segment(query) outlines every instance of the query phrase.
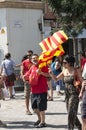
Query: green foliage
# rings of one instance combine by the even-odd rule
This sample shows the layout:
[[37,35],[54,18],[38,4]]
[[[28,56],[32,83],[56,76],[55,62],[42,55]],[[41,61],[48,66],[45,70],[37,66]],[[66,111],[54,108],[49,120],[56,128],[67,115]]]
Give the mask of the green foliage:
[[53,12],[57,14],[57,26],[55,29],[56,30],[57,27],[57,29],[57,31],[60,27],[60,29],[64,29],[69,36],[71,36],[75,37],[80,33],[82,32],[82,29],[86,27],[86,0],[47,0],[48,4],[49,3],[52,8]]

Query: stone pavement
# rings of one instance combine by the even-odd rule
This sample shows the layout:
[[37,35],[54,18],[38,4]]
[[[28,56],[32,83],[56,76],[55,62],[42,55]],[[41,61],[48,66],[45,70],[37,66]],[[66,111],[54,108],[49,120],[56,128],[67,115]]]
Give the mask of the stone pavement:
[[[25,108],[24,93],[22,92],[17,92],[16,95],[15,99],[10,99],[12,100],[6,99],[5,101],[1,100],[0,101],[1,105],[0,112],[0,119],[6,123],[7,123],[7,128],[1,128],[1,130],[8,130],[6,129],[11,130],[11,129],[14,130],[28,130],[26,129],[34,130],[32,129],[37,130],[37,129],[54,130],[67,130],[67,114],[64,100],[64,96],[57,96],[56,91],[54,91],[54,101],[48,101],[48,108],[46,112],[46,119],[47,127],[43,128],[35,128],[33,127],[33,123],[37,120],[37,116],[33,113],[34,114],[32,115],[26,115],[25,112]],[[79,107],[78,116],[81,120],[80,115],[80,104]],[[32,110],[31,108],[32,113],[33,112]],[[75,130],[77,130],[76,128]]]

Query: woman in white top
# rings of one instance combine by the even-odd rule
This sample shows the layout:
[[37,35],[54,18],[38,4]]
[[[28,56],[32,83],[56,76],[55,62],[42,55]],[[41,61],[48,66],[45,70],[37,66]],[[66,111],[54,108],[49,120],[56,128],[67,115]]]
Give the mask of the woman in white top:
[[82,86],[79,96],[79,98],[83,99],[82,100],[81,109],[81,111],[82,125],[82,130],[86,130],[86,62],[85,64],[82,75],[83,79]]

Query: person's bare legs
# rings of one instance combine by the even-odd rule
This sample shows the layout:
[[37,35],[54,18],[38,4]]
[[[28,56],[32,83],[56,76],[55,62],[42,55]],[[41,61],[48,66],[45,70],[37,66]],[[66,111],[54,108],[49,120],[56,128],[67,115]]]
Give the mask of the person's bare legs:
[[13,95],[12,94],[12,86],[10,86],[8,87],[10,99]]
[[13,85],[12,88],[12,95],[15,96],[15,90]]
[[29,109],[29,97],[25,97],[26,110],[26,114],[28,115],[32,115],[32,114]]
[[[45,111],[39,111],[38,109],[34,109],[34,113],[36,113],[38,118],[37,122],[33,123],[36,125],[37,125],[44,124],[45,126]],[[38,125],[37,127],[39,127]],[[37,123],[38,124],[36,124],[36,123]]]
[[[38,128],[46,127],[45,118],[45,111],[47,108],[47,91],[46,93],[40,94],[39,93],[36,97],[35,95],[30,97],[32,97],[32,101],[31,99],[32,103],[32,108],[34,108],[34,110],[36,111],[34,111],[37,115],[38,119],[34,124],[35,127]],[[36,107],[37,105],[37,108],[35,108],[33,107]]]
[[30,87],[27,81],[26,83],[25,81],[24,86],[24,90],[25,96],[25,100],[26,112],[27,115],[32,115],[32,112],[31,114],[29,107],[30,109],[30,104],[29,106],[30,102],[29,104],[30,100]]
[[38,109],[34,109],[34,113],[36,113],[39,121],[41,122],[41,118],[40,113]]
[[49,81],[47,81],[48,86],[50,90],[50,96],[49,94],[48,92],[48,97],[50,97],[50,99],[53,99],[53,89],[52,84],[50,79]]
[[60,85],[56,85],[57,96],[58,95],[62,95],[65,94],[61,92],[60,89],[61,88]]
[[40,113],[41,123],[45,123],[45,111],[40,111]]

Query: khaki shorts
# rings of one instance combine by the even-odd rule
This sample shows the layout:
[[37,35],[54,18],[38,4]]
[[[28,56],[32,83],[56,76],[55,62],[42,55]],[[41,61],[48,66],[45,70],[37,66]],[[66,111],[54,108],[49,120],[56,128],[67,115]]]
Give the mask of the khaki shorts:
[[28,82],[24,82],[24,96],[26,97],[30,97],[30,84],[29,86]]

